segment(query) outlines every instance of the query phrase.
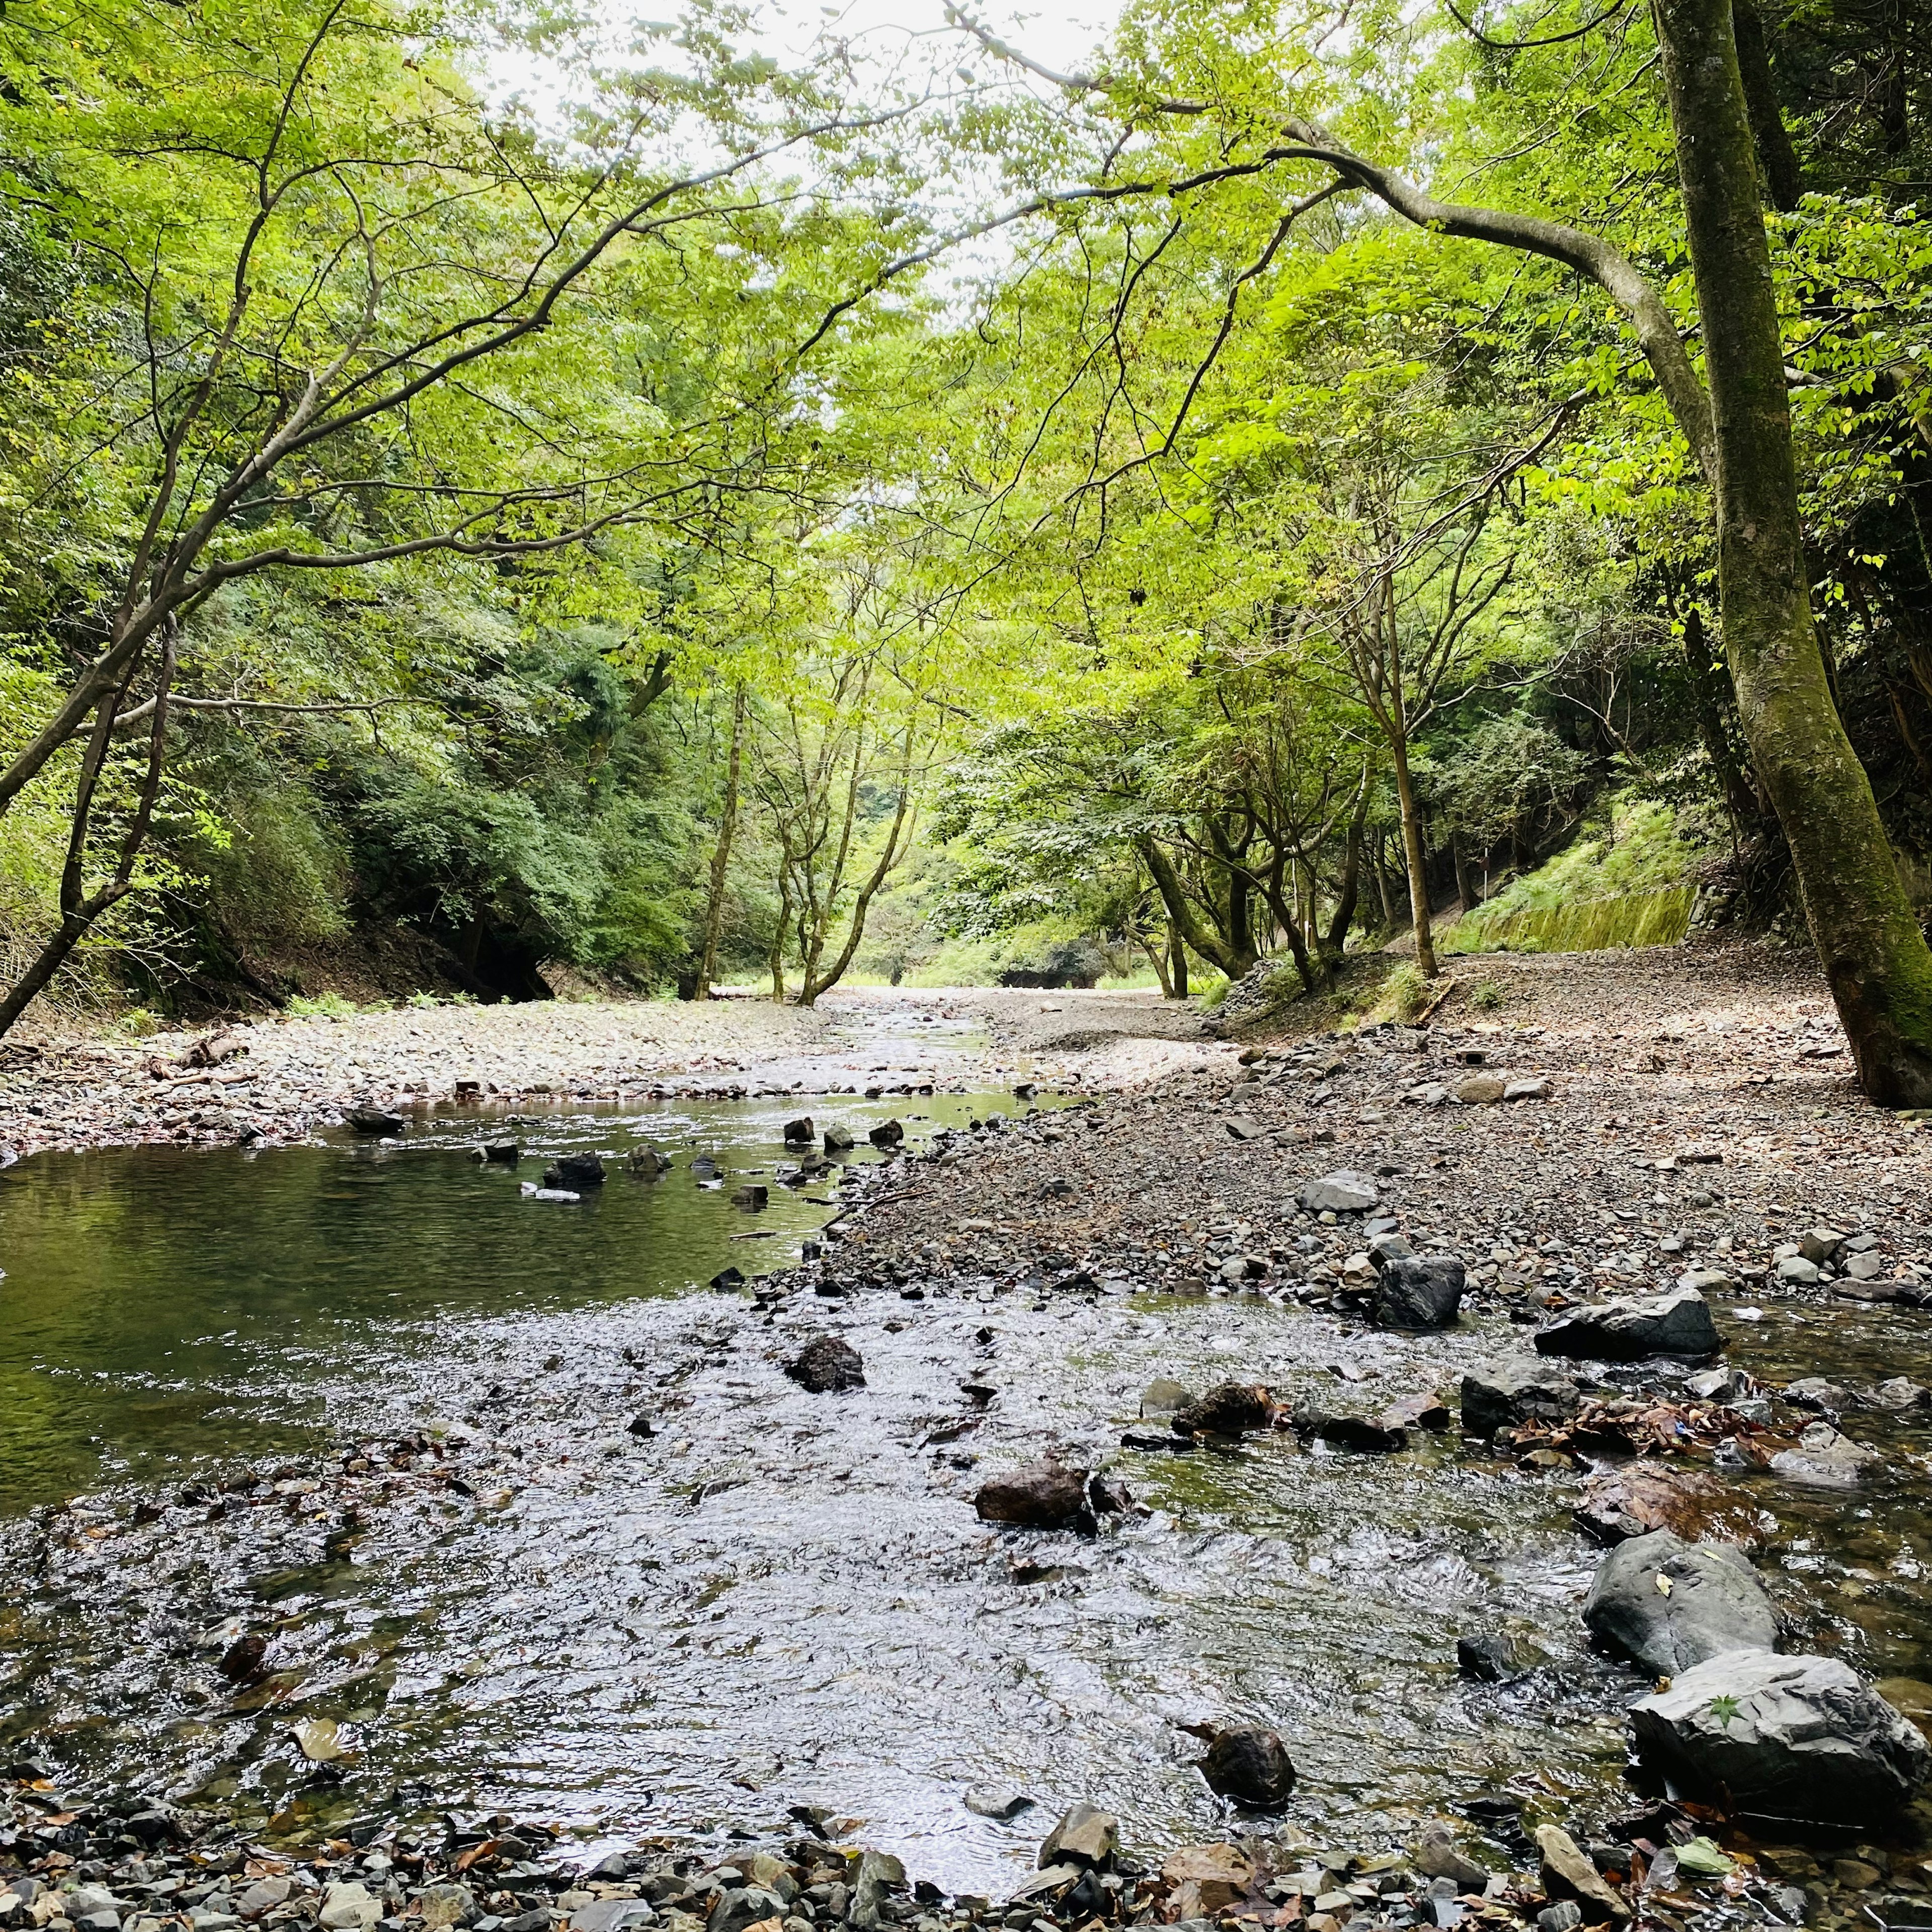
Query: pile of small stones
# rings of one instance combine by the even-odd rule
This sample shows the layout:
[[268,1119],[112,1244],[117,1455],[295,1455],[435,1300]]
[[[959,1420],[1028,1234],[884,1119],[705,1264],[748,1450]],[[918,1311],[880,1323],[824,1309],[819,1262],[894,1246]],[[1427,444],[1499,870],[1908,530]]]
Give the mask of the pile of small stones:
[[[1642,1918],[1669,1928],[1718,1910],[1738,1922],[1802,1923],[1829,1898],[1820,1866],[1798,1852],[1727,1856],[1670,1806],[1617,1822],[1604,1840],[1581,1844],[1555,1825],[1526,1826],[1518,1798],[1478,1799],[1463,1820],[1436,1820],[1405,1846],[1342,1853],[1262,1835],[1178,1847],[1154,1866],[1123,1856],[1117,1819],[1084,1803],[1070,1808],[1040,1846],[1037,1869],[1001,1902],[910,1879],[899,1858],[835,1841],[848,1825],[812,1807],[797,1808],[798,1836],[776,1847],[745,1842],[589,1849],[556,1827],[508,1816],[356,1818],[320,1840],[256,1841],[226,1820],[135,1792],[81,1798],[58,1791],[44,1765],[14,1764],[0,1803],[0,1929],[16,1932],[807,1932],[904,1926],[911,1932],[1035,1932],[1177,1922],[1190,1932],[1301,1925],[1308,1932],[1396,1932],[1408,1927],[1534,1928],[1546,1932]],[[1924,1904],[1923,1869],[1887,1872],[1878,1900],[1894,1909]]]

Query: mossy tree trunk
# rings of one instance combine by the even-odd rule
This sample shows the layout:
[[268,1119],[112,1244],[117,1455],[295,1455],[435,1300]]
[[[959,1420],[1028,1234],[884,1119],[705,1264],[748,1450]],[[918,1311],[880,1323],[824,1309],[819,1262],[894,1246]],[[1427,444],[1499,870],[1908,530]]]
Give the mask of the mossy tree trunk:
[[1753,141],[1727,0],[1658,0],[1656,16],[1674,130],[1711,396],[1723,640],[1753,759],[1790,847],[1808,923],[1868,1096],[1886,1106],[1932,1105],[1932,956],[1904,887],[1867,775],[1852,748],[1833,700],[1809,598],[1784,357]]

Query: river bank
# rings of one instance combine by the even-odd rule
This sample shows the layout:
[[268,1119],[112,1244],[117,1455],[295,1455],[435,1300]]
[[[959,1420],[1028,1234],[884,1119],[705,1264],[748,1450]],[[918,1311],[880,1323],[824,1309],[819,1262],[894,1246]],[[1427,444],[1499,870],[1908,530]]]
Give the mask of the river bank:
[[[5,1739],[100,1804],[130,1787],[221,1819],[240,1862],[297,1859],[308,1923],[331,1883],[382,1878],[382,1916],[404,1918],[476,1843],[434,1823],[437,1810],[544,1820],[565,1862],[635,1848],[644,1892],[669,1860],[742,1892],[734,1846],[784,1846],[804,1813],[829,1833],[850,1886],[868,1848],[952,1899],[880,1892],[908,1922],[1241,1916],[1256,1924],[1526,1922],[1551,1906],[1536,1834],[1558,1829],[1623,1882],[1634,1840],[1709,1828],[1694,1812],[1660,1817],[1626,1781],[1623,1710],[1646,1679],[1592,1646],[1579,1615],[1602,1549],[1571,1520],[1634,1448],[1682,1526],[1747,1535],[1791,1649],[1844,1658],[1908,1700],[1932,1674],[1926,1591],[1926,1136],[1856,1099],[1818,991],[1788,961],[1673,955],[1664,959],[1481,962],[1500,1005],[1444,1009],[1420,1040],[1390,1031],[1255,1046],[1125,1036],[1070,995],[929,1011],[956,1053],[867,1052],[679,1075],[769,1090],[733,1174],[770,1163],[796,1080],[881,1090],[872,1113],[903,1117],[908,1147],[856,1176],[813,1260],[770,1256],[742,1292],[592,1299],[371,1306],[319,1390],[333,1450],[220,1460],[221,1408],[198,1424],[192,1480],[112,1482],[9,1529]],[[1424,1419],[1570,1302],[1666,1285],[1694,1267],[1714,1276],[1723,1389],[1697,1396],[1691,1366],[1579,1366],[1597,1427],[1498,1444]],[[1651,1918],[1864,1923],[1924,1899],[1916,1813],[1867,1835],[1725,1834],[1734,1868],[1618,1894]],[[308,1162],[369,1242],[392,1198],[398,1288],[448,1268],[450,1231],[468,1226],[492,1277],[519,1273],[494,1228],[536,1226],[458,1157],[470,1117],[456,1105],[382,1150],[292,1148],[259,1161]],[[1454,1328],[1407,1334],[1364,1318],[1368,1228],[1384,1219],[1418,1250],[1460,1254],[1471,1282]],[[1084,1528],[1005,1528],[975,1513],[986,1484],[1050,1452],[1127,1489],[1128,1506]],[[1275,1730],[1299,1772],[1280,1811],[1232,1808],[1198,1772],[1204,1726]],[[1119,1816],[1121,1886],[1028,1880],[1052,1819],[1084,1800]],[[463,1921],[584,1911],[554,1858],[513,1854]],[[1266,1388],[1268,1425],[1218,1444],[1179,1438],[1169,1408],[1228,1382]],[[566,1284],[603,1253],[586,1245],[630,1196],[531,1209]],[[864,1384],[818,1393],[786,1372],[824,1335],[859,1356]],[[1297,1192],[1336,1168],[1369,1177],[1374,1209],[1304,1210]],[[1871,1460],[1769,1467],[1823,1419]],[[1048,1114],[994,1097],[1052,1064],[1084,1106]],[[601,1087],[552,1119],[556,1144],[620,1129]],[[1460,1640],[1494,1637],[1520,1662],[1488,1682],[1458,1670]],[[1808,1281],[1778,1253],[1828,1222],[1844,1239]],[[1147,1886],[1175,1849],[1221,1844],[1223,1867]],[[356,1832],[436,1855],[372,1875]],[[1548,1086],[1514,1102],[1434,1090],[1487,1080]],[[171,1156],[160,1213],[192,1162],[245,1162],[233,1149]],[[942,1121],[919,1087],[987,1083]],[[824,1884],[823,1846],[790,1859],[802,1896]],[[1731,1466],[1725,1439],[1765,1448],[1768,1466]],[[1417,1849],[1440,1826],[1462,1866]],[[232,1414],[261,1369],[222,1392]]]
[[0,1072],[0,1160],[43,1151],[171,1142],[190,1144],[286,1144],[336,1125],[356,1106],[400,1113],[419,1122],[457,1110],[637,1102],[655,1097],[723,1098],[784,1092],[898,1094],[994,1083],[1024,1070],[1042,1078],[1131,1084],[1185,1058],[1203,1036],[1197,1015],[1144,994],[1030,993],[978,988],[955,992],[834,993],[810,1010],[742,995],[710,1001],[434,1006],[269,1020],[130,1040],[94,1036],[49,1036],[14,1048]]

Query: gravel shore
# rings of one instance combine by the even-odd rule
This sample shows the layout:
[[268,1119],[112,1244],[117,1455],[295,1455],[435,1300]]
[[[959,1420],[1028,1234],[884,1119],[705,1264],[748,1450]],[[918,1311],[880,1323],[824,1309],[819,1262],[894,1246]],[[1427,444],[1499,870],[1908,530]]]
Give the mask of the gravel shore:
[[52,1037],[0,1056],[0,1163],[35,1152],[158,1142],[277,1144],[337,1124],[356,1106],[407,1114],[456,1106],[554,1105],[673,1097],[730,1098],[756,1092],[904,1092],[938,1083],[955,1088],[994,1082],[1023,1069],[1038,1078],[1109,1084],[1136,1080],[1198,1055],[1199,1017],[1146,995],[974,991],[859,992],[833,995],[811,1010],[742,995],[705,1003],[561,1004],[426,1008],[270,1021],[124,1042],[97,1037]]

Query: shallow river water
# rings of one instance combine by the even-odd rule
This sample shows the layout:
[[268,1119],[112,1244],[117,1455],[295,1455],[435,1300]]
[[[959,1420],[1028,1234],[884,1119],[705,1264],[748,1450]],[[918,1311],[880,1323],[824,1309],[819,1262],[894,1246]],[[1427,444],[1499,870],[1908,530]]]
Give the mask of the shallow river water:
[[[1010,1889],[1059,1807],[1088,1797],[1120,1813],[1129,1843],[1157,1847],[1225,1822],[1196,1770],[1191,1723],[1264,1721],[1288,1738],[1301,1779],[1285,1829],[1308,1843],[1375,1845],[1460,1799],[1504,1788],[1537,1804],[1622,1792],[1622,1703],[1642,1687],[1584,1646],[1576,1612],[1598,1554],[1569,1524],[1574,1480],[1481,1460],[1447,1436],[1394,1458],[1308,1452],[1283,1433],[1232,1454],[1120,1456],[1119,1438],[1149,1380],[1253,1379],[1366,1412],[1523,1340],[1504,1324],[1421,1339],[1361,1333],[1257,1294],[1185,1301],[1116,1292],[1091,1301],[967,1285],[770,1310],[700,1286],[721,1266],[782,1267],[830,1212],[831,1189],[772,1190],[760,1215],[732,1208],[730,1189],[782,1159],[782,1123],[803,1109],[860,1130],[896,1108],[915,1136],[1024,1106],[1002,1095],[566,1110],[517,1130],[531,1151],[664,1145],[678,1164],[651,1183],[620,1173],[578,1208],[524,1200],[514,1173],[472,1161],[478,1122],[439,1115],[396,1145],[340,1143],[254,1154],[157,1149],[32,1160],[0,1178],[0,1745],[46,1754],[70,1774],[235,1800],[244,1809],[320,1821],[392,1804],[514,1809],[599,1834],[781,1828],[791,1806],[820,1805],[946,1885]],[[1775,1526],[1762,1562],[1808,1647],[1844,1651],[1874,1676],[1925,1675],[1924,1482],[1915,1468],[1852,1496],[1756,1488]],[[988,1531],[969,1505],[985,1471],[1052,1440],[1112,1457],[1150,1510],[1089,1540]],[[1808,1327],[1778,1309],[1731,1327],[1743,1366],[1876,1380],[1922,1360],[1922,1315],[1861,1310]],[[1549,1663],[1512,1687],[1476,1687],[1456,1675],[1456,1636],[1501,1626],[1538,1645]],[[814,1397],[784,1378],[782,1364],[820,1327],[843,1333],[866,1358],[866,1389]],[[238,1690],[214,1666],[230,1642],[266,1637],[268,1681]],[[1006,1823],[969,1812],[963,1794],[985,1783],[1018,1787],[1036,1808]],[[380,1450],[344,1502],[341,1448],[417,1432],[418,1451]],[[290,1741],[296,1724],[333,1720],[344,1758],[317,1768]],[[280,1462],[279,1486],[221,1495],[221,1475]],[[1926,1446],[1915,1427],[1858,1424],[1897,1454]],[[730,1178],[706,1189],[688,1162],[712,1150]],[[970,1164],[945,1184],[971,1214]]]

